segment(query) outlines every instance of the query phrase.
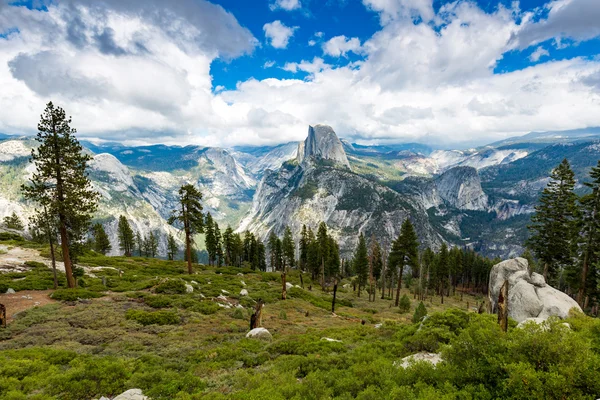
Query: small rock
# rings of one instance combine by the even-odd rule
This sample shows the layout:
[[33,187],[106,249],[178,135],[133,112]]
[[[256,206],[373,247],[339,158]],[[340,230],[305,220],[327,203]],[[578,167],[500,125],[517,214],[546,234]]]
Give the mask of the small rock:
[[200,295],[202,298],[206,298],[205,297],[201,292]]
[[270,341],[272,340],[272,336],[270,332],[266,329],[261,327],[253,329],[247,333],[246,338],[253,338],[257,339]]
[[14,294],[16,293],[14,289],[10,288],[6,291],[6,294]]
[[351,288],[350,287],[351,285],[347,283],[348,284],[344,284],[342,287],[345,289]]
[[187,293],[193,293],[194,289],[192,285],[188,284],[185,284],[186,292]]
[[286,282],[286,290],[290,290],[293,286],[294,285],[289,282]]
[[199,283],[193,280],[190,282],[195,285],[199,285],[197,284]]
[[242,286],[246,286],[246,284],[243,280],[239,281],[241,282]]
[[244,276],[244,274],[243,273],[239,273],[236,275],[240,276]]
[[326,337],[322,337],[321,340],[324,340],[330,342],[337,342],[341,343],[343,341],[335,339]]
[[235,307],[236,308],[240,309],[244,309],[244,307],[240,304],[236,304]]
[[130,389],[114,398],[113,400],[148,400],[148,397],[144,396],[142,390],[140,389]]
[[219,300],[228,302],[229,301],[228,298],[223,295],[220,295],[216,298]]
[[430,363],[434,366],[443,361],[443,360],[439,354],[433,353],[422,352],[418,353],[403,358],[400,362],[396,361],[394,362],[394,366],[399,366],[403,368],[407,368],[409,366],[414,362],[423,361]]
[[225,294],[229,294],[229,292],[223,289],[221,289],[221,292]]
[[374,328],[379,329],[381,328],[383,324],[381,323],[377,323],[379,324],[374,325]]
[[248,296],[248,291],[246,289],[242,289],[239,294],[241,295],[239,296]]

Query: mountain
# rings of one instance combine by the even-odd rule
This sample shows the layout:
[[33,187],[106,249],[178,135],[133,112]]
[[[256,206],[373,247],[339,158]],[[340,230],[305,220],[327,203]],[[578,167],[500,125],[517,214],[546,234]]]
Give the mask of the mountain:
[[336,134],[330,126],[322,125],[309,126],[308,135],[305,141],[298,147],[298,162],[305,163],[316,160],[325,160],[350,169],[350,165],[343,146]]

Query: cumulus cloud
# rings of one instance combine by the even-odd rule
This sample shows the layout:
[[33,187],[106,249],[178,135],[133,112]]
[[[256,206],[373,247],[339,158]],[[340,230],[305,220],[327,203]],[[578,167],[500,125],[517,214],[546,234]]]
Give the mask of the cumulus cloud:
[[286,48],[288,44],[291,37],[293,36],[294,32],[297,28],[295,27],[289,27],[285,25],[279,20],[276,20],[270,23],[266,23],[263,27],[263,30],[265,34],[267,41],[272,47],[282,49]]
[[360,40],[357,38],[348,38],[343,35],[339,36],[335,36],[323,44],[323,53],[335,57],[345,56],[349,52],[360,53],[361,47]]
[[323,59],[316,56],[312,61],[308,61],[304,60],[299,63],[294,62],[290,62],[286,63],[282,69],[294,73],[301,71],[306,72],[310,74],[314,74],[322,71],[325,69],[331,67],[325,63]]
[[300,0],[277,0],[272,3],[269,6],[272,11],[274,11],[278,9],[282,9],[288,11],[299,9],[302,7]]
[[415,18],[419,17],[426,21],[432,20],[434,16],[433,4],[433,0],[363,0],[363,4],[373,11],[380,13],[380,19],[382,24],[386,24],[391,21],[406,17]]
[[549,56],[549,52],[544,48],[542,46],[538,46],[534,51],[529,57],[530,61],[534,62],[538,62],[542,56]]

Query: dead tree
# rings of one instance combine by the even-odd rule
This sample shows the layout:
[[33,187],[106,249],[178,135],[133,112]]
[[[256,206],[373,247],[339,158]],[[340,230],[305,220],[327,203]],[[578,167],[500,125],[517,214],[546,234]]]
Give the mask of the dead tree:
[[286,300],[287,295],[286,276],[285,266],[281,274],[282,284],[282,300]]
[[262,313],[262,309],[264,305],[264,302],[260,298],[255,306],[255,310],[251,317],[250,322],[250,328],[251,330],[259,327],[262,325],[261,321]]
[[508,324],[508,282],[506,279],[503,285],[502,285],[498,299],[498,322],[503,332],[507,332]]
[[2,304],[0,304],[0,327],[6,328],[7,322],[6,311],[6,307]]
[[338,282],[336,278],[334,281],[333,293],[332,306],[332,313],[335,313],[335,306],[336,296],[338,284]]

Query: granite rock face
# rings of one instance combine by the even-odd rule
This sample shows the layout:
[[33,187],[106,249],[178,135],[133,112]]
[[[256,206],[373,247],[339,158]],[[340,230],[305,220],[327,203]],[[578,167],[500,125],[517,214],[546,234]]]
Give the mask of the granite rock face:
[[345,151],[341,142],[332,128],[326,125],[316,125],[314,127],[309,125],[308,135],[303,145],[299,146],[299,152],[303,150],[301,161],[305,162],[309,160],[329,160],[346,167],[351,168]]

